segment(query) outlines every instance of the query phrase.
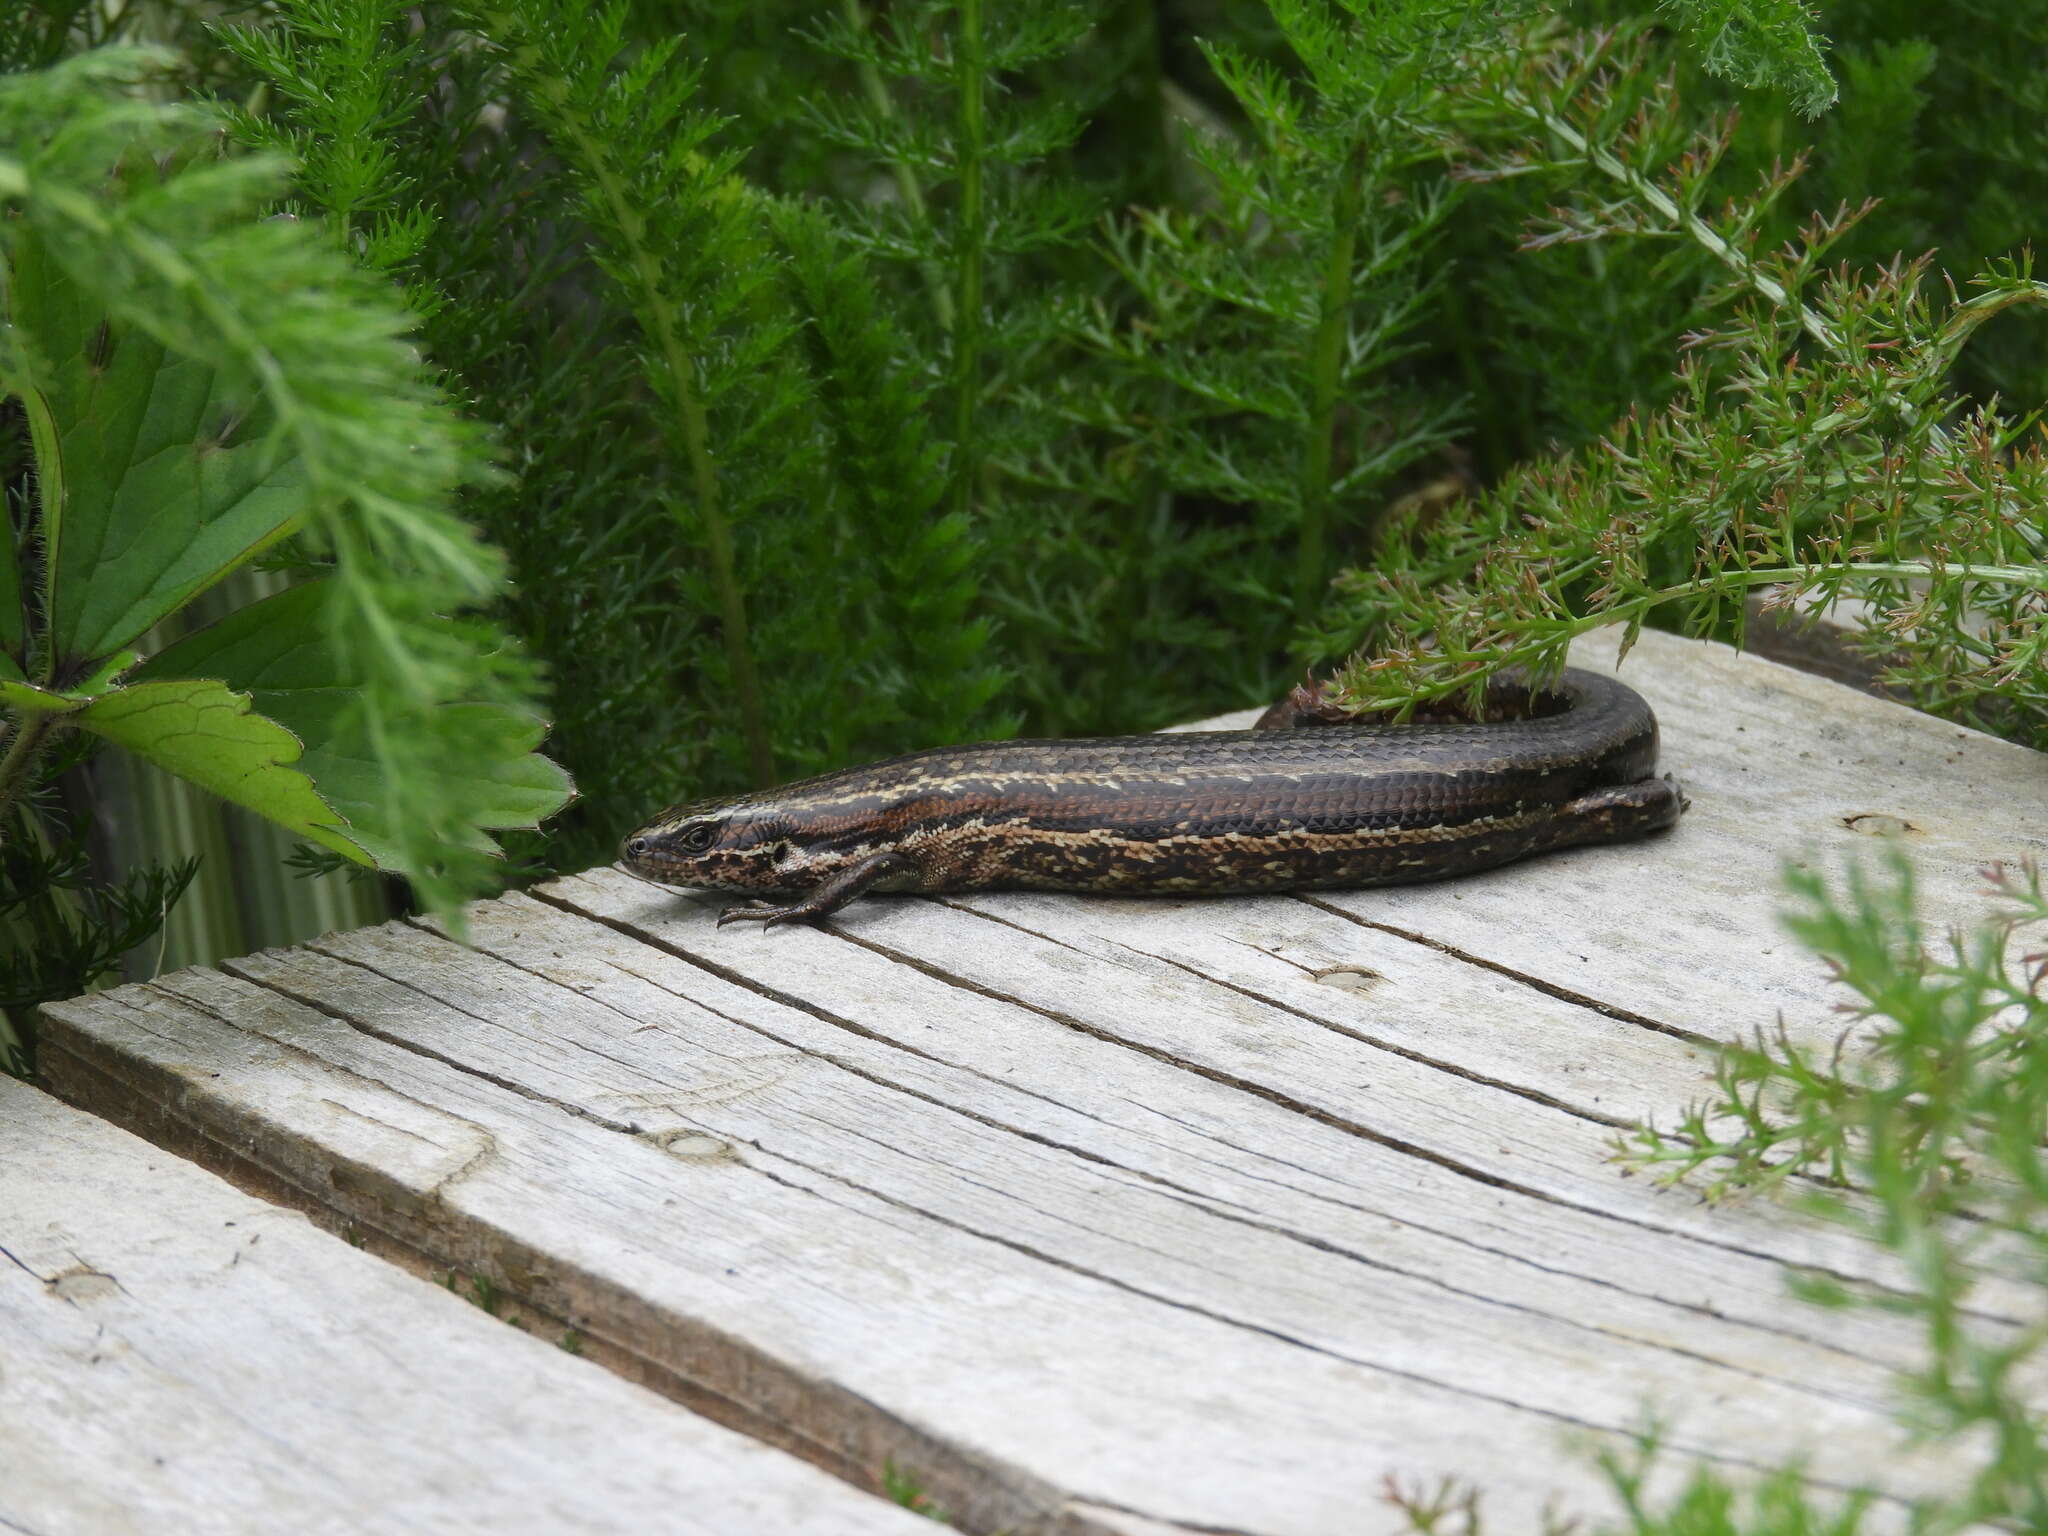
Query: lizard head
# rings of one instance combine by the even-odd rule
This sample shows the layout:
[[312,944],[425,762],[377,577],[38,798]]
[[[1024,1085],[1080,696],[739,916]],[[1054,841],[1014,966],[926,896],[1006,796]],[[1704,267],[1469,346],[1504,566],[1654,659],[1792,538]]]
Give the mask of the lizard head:
[[806,891],[869,850],[862,839],[846,828],[834,805],[821,803],[801,785],[673,806],[623,839],[618,859],[631,872],[659,883],[751,894]]
[[818,872],[806,871],[790,819],[749,796],[692,803],[671,808],[622,840],[619,861],[634,873],[663,883],[739,892],[769,892],[798,889],[815,881]]

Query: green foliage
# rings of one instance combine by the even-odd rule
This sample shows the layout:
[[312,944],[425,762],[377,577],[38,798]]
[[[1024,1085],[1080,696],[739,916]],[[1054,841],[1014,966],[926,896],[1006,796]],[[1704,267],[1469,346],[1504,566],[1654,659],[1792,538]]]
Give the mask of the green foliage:
[[892,1459],[884,1461],[881,1478],[881,1488],[884,1496],[900,1506],[942,1525],[951,1523],[951,1515],[929,1497],[919,1479]]
[[950,505],[965,514],[987,493],[981,476],[992,433],[984,417],[1004,389],[989,365],[1015,376],[1046,341],[1040,299],[1023,286],[1027,260],[1071,242],[1096,211],[1093,198],[1070,178],[1042,173],[1041,164],[1074,144],[1092,101],[1018,77],[1071,53],[1090,29],[1093,8],[1060,0],[986,7],[978,0],[915,0],[872,19],[857,0],[848,0],[841,16],[812,33],[817,45],[857,66],[867,93],[865,108],[842,109],[828,100],[811,103],[814,124],[824,139],[889,169],[897,196],[850,210],[852,229],[876,257],[921,268],[927,279],[948,400]]
[[689,488],[672,491],[670,509],[684,535],[702,544],[711,580],[690,594],[719,613],[727,666],[716,681],[736,714],[754,779],[767,781],[775,772],[766,703],[749,633],[745,579],[733,530],[741,523],[762,526],[809,486],[815,462],[792,420],[806,402],[806,383],[789,362],[790,323],[762,313],[758,301],[774,272],[761,258],[758,222],[748,191],[735,179],[736,153],[707,146],[717,120],[692,106],[698,71],[678,56],[679,38],[627,52],[623,3],[594,14],[577,0],[476,7],[478,25],[502,47],[526,103],[576,171],[583,217],[597,238],[596,259],[627,301],[642,334],[642,368],[661,407],[657,420]]
[[[839,98],[822,93],[803,105],[803,123],[846,166],[835,178],[839,221],[893,301],[895,345],[932,382],[932,435],[942,452],[943,505],[961,543],[956,561],[982,546],[982,606],[1005,616],[1010,655],[1047,653],[1067,643],[1064,625],[1022,596],[1044,568],[1044,540],[1061,519],[1060,489],[1019,470],[1048,454],[1066,426],[1040,393],[1047,380],[1074,361],[1063,339],[1062,303],[1095,277],[1082,243],[1106,190],[1080,174],[1077,144],[1091,115],[1108,100],[1111,84],[1088,45],[1104,6],[1054,0],[990,7],[973,0],[873,8],[848,0],[837,14],[805,29],[813,48],[850,69],[856,89]],[[1060,691],[1026,683],[1031,703],[1042,707]]]
[[[997,601],[1021,650],[1036,715],[1058,730],[1121,728],[1271,694],[1285,673],[1294,626],[1320,607],[1333,561],[1363,555],[1388,504],[1436,466],[1459,416],[1457,388],[1409,365],[1441,301],[1439,232],[1460,191],[1444,176],[1444,89],[1498,43],[1497,9],[1412,3],[1366,7],[1307,3],[1274,6],[1274,34],[1205,40],[1199,55],[1227,107],[1175,132],[1185,206],[1138,207],[1106,220],[1100,250],[1112,281],[1068,294],[1066,328],[1080,354],[1018,400],[1063,428],[1031,457],[1005,462],[1013,479],[1039,493],[1022,563]],[[1182,680],[1214,677],[1227,691],[1192,695]],[[1145,680],[1144,712],[1132,717],[1132,680]]]
[[[1785,927],[1847,991],[1842,1029],[1829,1050],[1815,1051],[1782,1027],[1722,1051],[1714,1092],[1663,1127],[1651,1122],[1617,1139],[1617,1155],[1633,1170],[1703,1190],[1710,1199],[1771,1190],[1890,1251],[1904,1279],[1876,1290],[1809,1275],[1790,1275],[1794,1292],[1822,1306],[1878,1308],[1916,1321],[1925,1346],[1920,1362],[1898,1375],[1903,1426],[1966,1449],[1969,1482],[1912,1507],[1906,1529],[1927,1536],[1978,1529],[2048,1529],[2048,1429],[2036,1393],[2048,1322],[2048,1146],[2048,890],[2034,865],[1989,869],[1991,911],[1977,926],[1936,934],[1921,912],[1910,862],[1895,848],[1881,864],[1851,865],[1838,882],[1802,866],[1787,867]],[[1673,1493],[1653,1430],[1625,1449],[1602,1444],[1590,1453],[1624,1519],[1554,1527],[1631,1536],[1854,1536],[1870,1527],[1871,1495],[1833,1496],[1808,1487],[1795,1463],[1740,1484],[1705,1463],[1691,1466]],[[1482,1536],[1483,1489],[1455,1481],[1432,1487],[1388,1486],[1388,1499],[1420,1536]],[[2015,1318],[2010,1285],[1994,1308],[1977,1299],[1978,1284],[1991,1273],[2026,1283],[2037,1304]]]
[[[462,12],[498,47],[480,50],[443,9],[423,34],[394,26],[388,8],[293,3],[264,32],[231,39],[277,93],[269,118],[241,120],[244,135],[329,145],[296,184],[301,206],[369,238],[383,220],[423,233],[399,269],[429,299],[432,348],[515,446],[519,485],[478,487],[471,504],[512,553],[517,584],[506,614],[578,686],[559,695],[557,740],[584,784],[588,804],[546,852],[561,864],[588,864],[655,800],[1000,728],[989,703],[1002,685],[987,621],[969,612],[984,584],[988,548],[959,515],[931,516],[945,472],[916,358],[848,237],[817,210],[766,195],[740,178],[718,114],[703,105],[706,71],[667,27],[648,45],[628,8],[520,4]],[[378,165],[378,177],[333,169]]]
[[[409,321],[377,283],[305,224],[263,216],[283,185],[284,164],[266,157],[216,154],[217,119],[201,108],[153,102],[142,91],[161,61],[146,53],[104,49],[36,73],[0,78],[0,254],[5,256],[0,388],[27,443],[0,568],[0,703],[7,713],[0,769],[0,833],[15,850],[65,847],[64,836],[35,826],[39,756],[76,731],[109,741],[357,860],[409,873],[425,901],[442,906],[484,884],[496,848],[485,828],[529,825],[567,798],[560,770],[529,754],[539,731],[524,703],[535,680],[494,626],[456,613],[492,597],[503,577],[499,558],[447,506],[456,486],[486,473],[481,439],[426,382],[401,335]],[[259,712],[217,671],[190,672],[159,656],[146,677],[133,671],[150,632],[225,576],[285,540],[327,574],[290,601],[236,616],[248,649],[325,654],[328,707],[283,722]],[[47,871],[20,870],[19,898],[76,884],[56,853]],[[475,780],[519,789],[477,801]],[[72,970],[66,990],[82,990],[96,972]],[[111,937],[74,953],[116,954]]]
[[1850,994],[1847,1025],[1833,1050],[1820,1056],[1779,1032],[1726,1052],[1712,1097],[1685,1110],[1669,1130],[1647,1125],[1623,1144],[1628,1161],[1668,1182],[1703,1182],[1709,1193],[1782,1186],[1799,1173],[1858,1191],[1855,1201],[1818,1193],[1805,1202],[1812,1210],[1891,1249],[1908,1280],[1881,1298],[1811,1280],[1800,1287],[1810,1299],[1837,1306],[1882,1306],[1918,1320],[1927,1346],[1924,1361],[1904,1378],[1907,1420],[1916,1431],[1972,1446],[1977,1473],[1951,1500],[1918,1511],[1916,1529],[1946,1532],[1989,1523],[2033,1530],[2048,1524],[2048,1427],[2031,1399],[2048,1325],[2048,1308],[2014,1326],[1972,1302],[1979,1280],[1993,1268],[2048,1286],[2048,1155],[2040,1136],[2048,1117],[2048,969],[2040,943],[2048,928],[2048,894],[2034,866],[1990,870],[1995,909],[1977,928],[1936,936],[1921,915],[1909,864],[1896,852],[1881,871],[1852,867],[1839,896],[1812,870],[1788,870],[1787,929],[1828,966]]
[[[438,378],[505,446],[506,477],[464,479],[452,496],[509,556],[513,583],[465,583],[434,553],[444,612],[492,588],[497,619],[555,674],[556,748],[586,789],[552,840],[515,839],[521,860],[587,865],[654,804],[962,736],[1133,729],[1267,696],[1308,658],[1367,646],[1384,666],[1353,680],[1375,702],[1469,682],[1476,660],[1407,661],[1428,640],[1554,657],[1567,621],[1690,622],[1736,638],[1739,589],[1780,565],[1888,608],[1908,639],[1905,679],[1952,714],[2027,738],[2036,730],[2034,590],[1986,576],[2040,561],[2026,411],[2048,400],[2048,353],[2015,254],[2048,198],[2048,86],[2008,64],[2044,44],[2039,8],[1842,0],[1821,17],[1843,99],[1812,124],[1802,115],[1830,90],[1815,33],[1797,0],[1490,6],[1440,0],[1020,4],[593,0],[270,0],[202,36],[185,0],[152,0],[147,16],[191,43],[162,89],[210,87],[239,141],[298,161],[284,207],[405,293]],[[0,40],[15,66],[113,37],[144,12],[56,7]],[[217,481],[282,432],[260,398],[218,455]],[[1833,391],[1864,400],[1909,350],[1919,371],[1885,407],[1831,421]],[[1785,553],[1756,533],[1775,505],[1819,486]],[[1944,298],[1942,272],[1993,277],[1974,309]],[[1519,569],[1553,583],[1545,611],[1505,579]],[[1884,204],[1802,236],[1815,209]],[[337,610],[365,594],[339,548]],[[1885,276],[1896,253],[1934,249],[1930,265]],[[1807,317],[1840,331],[1853,354],[1832,353]],[[368,758],[434,784],[429,763]],[[1989,633],[1953,623],[1964,604],[1989,615]],[[1357,568],[1333,609],[1324,578]]]
[[[334,577],[309,579],[242,609],[159,652],[135,670],[127,694],[201,686],[261,712],[250,717],[307,744],[299,766],[345,823],[334,836],[313,828],[312,839],[347,855],[360,848],[382,868],[402,867],[403,829],[390,821],[374,746],[358,730],[354,704],[366,679],[357,663],[331,646],[322,625]],[[472,821],[471,845],[484,852],[491,848],[480,829],[530,827],[561,805],[560,770],[534,754],[542,727],[531,715],[468,702],[451,702],[437,709],[422,728],[434,732],[424,774],[409,781],[410,792],[462,800]],[[221,679],[209,684],[158,683],[159,678]],[[274,820],[287,820],[273,809],[263,811]]]
[[[1588,1453],[1622,1518],[1589,1525],[1578,1519],[1546,1515],[1541,1536],[1860,1536],[1873,1499],[1862,1492],[1838,1497],[1813,1491],[1795,1466],[1774,1468],[1740,1487],[1708,1465],[1694,1465],[1673,1490],[1666,1475],[1655,1479],[1663,1491],[1653,1490],[1652,1481],[1666,1459],[1656,1429],[1641,1430],[1627,1445],[1602,1443]],[[1390,1477],[1384,1496],[1415,1536],[1485,1536],[1484,1493],[1479,1486],[1449,1478],[1433,1486],[1407,1486]]]
[[[502,1318],[509,1298],[493,1278],[481,1271],[464,1276],[451,1268],[441,1276],[442,1286],[452,1294],[465,1296],[472,1304],[493,1318]],[[459,1279],[467,1279],[468,1289],[466,1293],[457,1285]],[[506,1321],[517,1321],[506,1317]]]
[[[2035,19],[1991,9],[1967,27],[1892,0],[1829,9],[1846,100],[1812,128],[1798,114],[1826,93],[1817,44],[1797,4],[1686,4],[1588,41],[1569,22],[1617,19],[1597,0],[1533,21],[1534,7],[1297,1],[1263,7],[1024,4],[598,6],[583,0],[399,8],[393,0],[277,0],[258,26],[229,29],[207,68],[240,70],[238,135],[301,155],[294,205],[406,284],[438,367],[507,442],[517,481],[469,487],[467,505],[513,558],[505,620],[577,687],[557,696],[558,743],[589,796],[542,858],[587,863],[654,802],[1022,723],[1039,732],[1132,728],[1261,697],[1299,668],[1306,619],[1323,653],[1408,642],[1369,610],[1320,611],[1328,572],[1377,564],[1387,529],[1495,529],[1494,511],[1449,510],[1487,481],[1546,470],[1551,443],[1588,444],[1634,411],[1645,421],[1692,386],[1671,365],[1684,334],[1724,324],[1732,268],[1702,229],[1759,269],[1815,205],[1881,192],[1888,205],[1833,232],[1833,252],[1874,260],[1937,243],[1976,266],[2019,243],[2040,193],[2038,85],[1994,64],[2034,46]],[[2026,379],[2048,386],[2022,322],[2004,321],[1952,358],[1956,402]],[[1770,176],[1728,224],[1706,170],[1733,187],[1808,144],[1819,162],[1807,177]],[[1752,89],[1739,121],[1717,119],[1724,78]],[[1679,187],[1643,191],[1690,150],[1705,154]],[[1683,570],[1688,529],[1664,527],[1657,558]],[[1515,244],[1560,199],[1575,211]],[[2009,706],[1992,699],[1971,717],[2004,726]]]
[[[285,155],[295,162],[298,185],[318,191],[303,205],[329,222],[332,236],[377,270],[404,272],[420,253],[433,230],[434,212],[416,199],[417,178],[401,166],[395,133],[419,108],[428,65],[426,44],[404,24],[412,8],[395,0],[362,0],[358,3],[304,5],[294,12],[295,31],[246,25],[220,27],[213,36],[229,55],[288,100],[319,104],[318,124],[289,125],[276,117],[258,117],[240,106],[227,108],[227,118],[240,141]],[[409,307],[423,316],[439,303],[432,287],[414,283],[408,290]]]
[[[216,678],[128,681],[96,693],[53,694],[24,684],[0,682],[0,701],[14,712],[19,741],[32,740],[32,733],[53,726],[90,733],[293,830],[353,857],[367,852],[336,807],[317,790],[300,765],[301,738],[274,719],[251,712],[251,699]],[[116,657],[115,666],[125,672],[134,656]]]
[[916,731],[937,742],[967,741],[993,725],[990,709],[1008,678],[989,658],[992,624],[974,612],[981,582],[974,521],[966,512],[944,509],[944,460],[929,428],[932,395],[903,362],[903,339],[878,304],[856,249],[818,209],[786,202],[772,213],[818,385],[817,404],[837,473],[827,482],[840,575],[837,583],[851,655],[860,658],[854,699],[825,714],[843,721],[824,747],[825,760],[888,750]]
[[[1456,400],[1393,374],[1431,313],[1433,240],[1454,190],[1442,177],[1441,148],[1425,117],[1472,40],[1443,38],[1441,8],[1426,4],[1381,7],[1371,18],[1307,0],[1274,7],[1277,20],[1307,79],[1297,86],[1272,65],[1223,43],[1205,51],[1245,120],[1242,132],[1198,138],[1192,150],[1213,191],[1205,210],[1146,212],[1110,228],[1110,258],[1137,302],[1118,315],[1099,303],[1083,334],[1097,352],[1118,366],[1123,399],[1091,402],[1098,419],[1153,468],[1137,495],[1216,501],[1238,510],[1232,526],[1201,542],[1199,559],[1241,564],[1230,628],[1268,657],[1284,646],[1288,619],[1310,615],[1322,603],[1333,541],[1358,550],[1396,477],[1450,440]],[[1260,561],[1259,551],[1292,545],[1292,562]]]
[[1822,40],[1813,32],[1813,10],[1802,0],[1659,0],[1659,10],[1677,24],[1710,73],[1732,80],[1745,87],[1779,92],[1788,97],[1804,116],[1816,117],[1837,101],[1837,90],[1825,64]]
[[1853,224],[1853,213],[1809,223],[1791,246],[1759,254],[1758,229],[1789,183],[1781,175],[1750,199],[1715,206],[1710,178],[1725,138],[1706,139],[1665,167],[1644,164],[1642,119],[1617,120],[1598,97],[1596,52],[1577,54],[1569,74],[1523,67],[1484,84],[1492,112],[1518,115],[1541,134],[1473,175],[1576,172],[1587,183],[1577,201],[1553,210],[1536,240],[1684,240],[1723,270],[1719,321],[1692,335],[1673,403],[1656,414],[1630,414],[1590,449],[1517,468],[1453,519],[1415,513],[1398,520],[1374,570],[1348,576],[1333,645],[1362,632],[1367,651],[1343,676],[1353,699],[1372,708],[1454,691],[1509,660],[1557,666],[1571,637],[1606,623],[1636,627],[1668,604],[1690,631],[1740,635],[1745,597],[1769,586],[1783,603],[1863,597],[1877,614],[1865,639],[1922,705],[2025,741],[2048,742],[2048,661],[2044,661],[2040,594],[2048,588],[2048,460],[2020,423],[1962,398],[1951,378],[1957,356],[1990,317],[2048,299],[2023,262],[1986,269],[1968,300],[1930,298],[1924,262],[1901,262],[1860,280],[1825,269],[1824,258]]
[[0,930],[10,941],[0,952],[0,1071],[24,1077],[33,1069],[30,1035],[22,1026],[37,1003],[76,994],[83,982],[112,968],[128,950],[150,940],[197,871],[197,859],[135,869],[110,882],[92,866],[93,826],[89,812],[69,809],[60,790],[64,774],[88,752],[91,738],[78,734],[60,742],[37,763],[33,781],[15,812],[11,834],[0,841]]

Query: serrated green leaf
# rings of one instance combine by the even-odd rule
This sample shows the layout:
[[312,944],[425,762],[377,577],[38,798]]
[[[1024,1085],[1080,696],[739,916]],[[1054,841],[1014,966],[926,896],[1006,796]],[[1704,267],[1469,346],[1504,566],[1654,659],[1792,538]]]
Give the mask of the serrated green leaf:
[[[145,664],[138,677],[215,676],[249,692],[265,715],[290,727],[306,745],[300,766],[348,823],[348,835],[384,868],[403,869],[387,808],[395,794],[419,787],[389,785],[368,742],[355,674],[337,660],[322,628],[322,608],[329,595],[328,581],[316,579],[246,607],[168,648]],[[533,752],[545,730],[539,718],[504,706],[460,703],[439,706],[406,726],[431,742],[429,760],[442,766],[443,792],[461,798],[470,826],[461,846],[496,853],[488,831],[531,827],[564,805],[573,792],[564,769]]]
[[320,690],[345,690],[354,684],[354,670],[343,666],[332,654],[322,623],[323,606],[331,592],[328,580],[307,581],[244,606],[154,654],[137,670],[137,680],[177,677],[214,677],[260,697]]
[[8,678],[0,678],[0,705],[23,715],[74,713],[84,706],[84,700],[38,688],[24,681]]
[[93,733],[205,789],[329,847],[362,858],[344,824],[301,767],[301,741],[285,726],[253,710],[251,698],[214,679],[174,679],[123,686],[97,697],[72,714],[70,724]]
[[58,676],[125,646],[230,571],[288,533],[306,509],[306,485],[297,461],[267,434],[267,417],[206,364],[169,354],[160,342],[130,327],[109,325],[44,254],[38,241],[25,236],[17,242],[8,318],[23,339],[20,356],[39,360],[38,379],[61,457],[62,508],[43,507],[43,536],[53,559],[50,614]]

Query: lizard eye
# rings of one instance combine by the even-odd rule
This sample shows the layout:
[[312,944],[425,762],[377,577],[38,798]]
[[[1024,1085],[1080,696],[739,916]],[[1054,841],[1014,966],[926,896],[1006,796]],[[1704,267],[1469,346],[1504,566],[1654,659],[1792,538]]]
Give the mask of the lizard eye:
[[710,847],[716,835],[716,825],[709,823],[701,823],[684,830],[679,836],[679,842],[684,849],[694,852],[702,851]]

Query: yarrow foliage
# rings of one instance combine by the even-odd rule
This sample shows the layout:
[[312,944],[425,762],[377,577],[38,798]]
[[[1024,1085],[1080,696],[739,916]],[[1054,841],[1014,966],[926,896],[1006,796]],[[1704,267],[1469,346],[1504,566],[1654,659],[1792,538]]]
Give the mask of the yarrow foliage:
[[1687,241],[1723,270],[1718,319],[1689,336],[1675,400],[1660,412],[1631,412],[1600,442],[1580,452],[1522,466],[1451,516],[1398,518],[1373,569],[1342,578],[1340,610],[1366,641],[1342,682],[1358,703],[1376,708],[1455,691],[1502,663],[1560,666],[1569,640],[1597,626],[1671,615],[1693,632],[1741,635],[1747,597],[1820,607],[1851,596],[1869,605],[1864,644],[1889,661],[1884,677],[1926,706],[2024,741],[2048,743],[2048,670],[2042,652],[2048,573],[2048,467],[2036,434],[1958,393],[1951,378],[1963,346],[1994,315],[2048,300],[2023,260],[1994,265],[1974,279],[1971,296],[1933,294],[1924,259],[1857,276],[1824,263],[1864,209],[1811,220],[1786,247],[1759,252],[1757,228],[1791,181],[1788,169],[1747,200],[1715,205],[1709,188],[1721,135],[1707,137],[1666,167],[1643,166],[1634,152],[1641,128],[1579,105],[1577,93],[1603,89],[1599,70],[1577,67],[1498,77],[1488,84],[1496,109],[1518,112],[1543,134],[1469,176],[1576,170],[1587,191],[1531,228],[1528,243],[1646,238]]

